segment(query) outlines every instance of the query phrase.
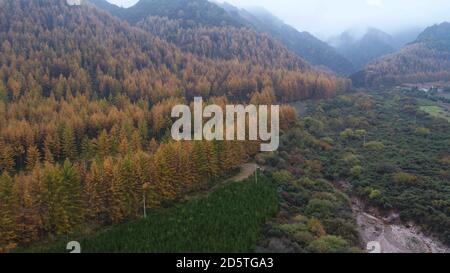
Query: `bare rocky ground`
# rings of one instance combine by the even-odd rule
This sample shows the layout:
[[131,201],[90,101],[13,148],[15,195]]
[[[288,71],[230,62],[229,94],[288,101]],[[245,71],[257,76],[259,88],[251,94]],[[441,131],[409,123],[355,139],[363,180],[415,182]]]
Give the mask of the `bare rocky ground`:
[[352,206],[359,228],[361,238],[366,245],[373,241],[380,246],[379,252],[384,253],[450,253],[450,249],[437,240],[422,233],[418,227],[412,224],[408,224],[406,225],[400,222],[397,214],[393,213],[388,217],[384,218],[379,215],[375,209],[367,209],[361,201],[356,198],[352,200]]

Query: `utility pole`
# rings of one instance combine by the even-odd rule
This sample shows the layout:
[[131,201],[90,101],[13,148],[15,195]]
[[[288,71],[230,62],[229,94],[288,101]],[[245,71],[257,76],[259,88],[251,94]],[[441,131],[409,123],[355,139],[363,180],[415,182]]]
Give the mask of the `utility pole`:
[[148,187],[149,189],[149,184],[147,183],[146,182],[143,186],[143,210],[144,218],[147,218],[146,207],[146,194]]
[[146,211],[146,195],[144,190],[143,195],[143,208],[144,218],[148,217],[147,216]]

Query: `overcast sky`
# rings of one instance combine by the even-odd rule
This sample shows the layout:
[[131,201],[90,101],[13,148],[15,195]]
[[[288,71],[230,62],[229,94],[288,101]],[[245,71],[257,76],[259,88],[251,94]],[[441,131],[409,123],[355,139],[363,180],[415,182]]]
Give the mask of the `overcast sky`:
[[[375,27],[391,33],[401,30],[414,27],[423,27],[445,21],[450,21],[450,0],[227,0],[227,2],[239,7],[244,7],[260,6],[265,8],[280,18],[284,21],[300,30],[306,30],[322,38],[326,38],[337,34],[351,28],[363,28],[369,26]],[[139,0],[107,0],[113,3],[126,7],[135,4]]]

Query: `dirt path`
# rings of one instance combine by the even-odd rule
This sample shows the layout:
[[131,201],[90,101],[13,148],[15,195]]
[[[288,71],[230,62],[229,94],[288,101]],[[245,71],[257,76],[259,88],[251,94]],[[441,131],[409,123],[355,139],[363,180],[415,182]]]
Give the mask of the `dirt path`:
[[413,225],[408,225],[408,226],[401,224],[396,214],[392,214],[389,218],[383,218],[379,216],[373,211],[369,212],[365,210],[364,205],[361,201],[356,198],[352,200],[352,207],[359,227],[360,235],[364,243],[375,242],[379,243],[381,253],[450,253],[450,249],[437,240],[427,236],[421,232],[419,228]]
[[258,165],[254,163],[247,163],[242,165],[239,174],[238,174],[230,179],[232,181],[240,182],[247,179],[248,178],[254,174],[258,167]]
[[187,196],[183,198],[183,201],[193,200],[194,199],[203,198],[209,195],[228,183],[237,182],[241,182],[245,180],[254,174],[258,167],[258,165],[254,163],[247,163],[240,166],[240,169],[239,173],[232,177],[221,181],[209,189],[202,192]]

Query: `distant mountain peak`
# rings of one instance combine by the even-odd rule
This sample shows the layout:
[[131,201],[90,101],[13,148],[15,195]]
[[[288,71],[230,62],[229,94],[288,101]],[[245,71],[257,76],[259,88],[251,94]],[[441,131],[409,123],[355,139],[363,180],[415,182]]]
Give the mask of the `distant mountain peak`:
[[362,28],[355,28],[349,29],[345,31],[341,34],[337,36],[330,39],[329,42],[334,46],[339,46],[343,44],[355,43],[361,40],[375,38],[383,39],[387,39],[391,38],[391,35],[381,30],[374,27],[366,27]]
[[398,51],[392,54],[387,55],[365,66],[362,71],[351,76],[353,83],[357,86],[375,87],[378,86],[392,86],[404,84],[417,84],[431,82],[450,82],[450,23],[446,22],[434,25],[427,28],[422,32],[414,42],[408,44]]
[[333,38],[329,41],[337,50],[341,54],[352,62],[354,66],[358,69],[378,58],[387,54],[394,52],[397,44],[391,35],[379,29],[372,27],[368,27],[366,28],[357,28],[348,30],[344,32],[339,36]]
[[373,43],[376,45],[382,46],[386,48],[386,49],[390,47],[393,52],[395,50],[394,41],[393,37],[389,34],[381,30],[371,27],[367,29],[367,31],[360,41],[360,43],[369,43],[367,44]]
[[[351,63],[339,54],[332,47],[306,32],[300,32],[285,23],[264,8],[254,7],[248,9],[240,9],[226,2],[211,1],[205,0],[141,0],[135,5],[129,8],[123,9],[106,3],[106,0],[90,0],[99,7],[108,11],[114,15],[131,23],[136,24],[154,16],[171,20],[176,21],[180,28],[186,29],[196,29],[199,27],[209,28],[220,27],[245,28],[250,29],[260,35],[270,37],[269,41],[273,40],[274,44],[280,44],[289,51],[295,53],[299,57],[307,61],[316,66],[324,67],[328,67],[328,71],[333,71],[338,74],[347,75],[351,73],[353,69]],[[146,22],[147,28],[153,22]]]
[[230,4],[226,3],[216,3],[234,17],[238,17],[244,20],[246,25],[256,30],[267,34],[275,38],[284,44],[289,49],[306,60],[314,65],[321,67],[326,67],[336,73],[344,75],[349,74],[353,69],[352,64],[342,56],[332,47],[305,31],[301,32],[285,23],[280,19],[264,8],[260,7],[253,7],[242,9],[237,8]]
[[389,34],[379,29],[373,27],[369,27],[366,32],[365,37],[377,37],[383,39],[392,39],[392,36]]
[[448,22],[442,22],[444,23],[436,24],[425,29],[419,36],[416,41],[417,42],[441,42],[450,43],[450,23]]
[[66,3],[71,6],[80,6],[82,4],[82,0],[66,0]]
[[134,5],[128,8],[121,8],[115,5],[111,4],[105,0],[89,0],[95,5],[130,23],[135,24],[149,16],[155,16],[166,17],[173,20],[178,20],[178,19],[191,22],[202,25],[223,26],[223,25],[242,26],[241,22],[235,20],[222,8],[217,5],[217,2],[205,0],[141,0]]

